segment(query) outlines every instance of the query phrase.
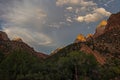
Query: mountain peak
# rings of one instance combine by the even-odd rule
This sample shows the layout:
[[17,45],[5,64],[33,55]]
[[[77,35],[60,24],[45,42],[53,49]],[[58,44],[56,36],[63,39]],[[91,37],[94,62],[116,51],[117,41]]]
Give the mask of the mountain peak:
[[105,20],[101,21],[99,25],[97,27],[95,32],[94,37],[95,38],[104,33],[105,28],[107,24],[107,22],[108,21]]
[[23,42],[23,40],[21,38],[17,37],[12,40],[10,40],[5,32],[1,31],[0,32],[0,42],[1,40],[0,45],[0,49],[5,55],[9,55],[12,51],[19,50],[27,51],[28,53],[33,55],[41,59],[45,59],[48,55],[44,54],[40,52],[37,52],[31,47],[27,44]]
[[87,34],[86,39],[87,41],[91,39],[92,37],[93,39],[93,34]]
[[107,21],[106,20],[102,20],[98,26],[99,27],[105,27],[107,25]]
[[6,33],[2,31],[0,31],[0,40],[9,41],[9,39]]
[[[78,48],[76,49],[78,50],[82,49],[80,50],[83,51],[87,53],[92,53],[98,60],[98,62],[101,62],[99,63],[104,64],[105,60],[106,62],[105,58],[107,59],[108,57],[112,58],[111,57],[119,58],[120,60],[120,12],[115,14],[114,15],[113,13],[107,21],[105,20],[101,21],[99,25],[98,25],[94,34],[92,35],[93,34],[88,34],[85,38],[82,34],[78,35],[75,41],[75,46],[76,44]],[[77,43],[79,42],[83,42],[84,40],[84,43]],[[74,51],[74,46],[73,49]],[[98,56],[100,57],[99,59]],[[98,55],[102,55],[100,56]]]
[[85,42],[86,40],[87,39],[83,36],[85,35],[79,34],[76,39],[75,42],[76,43],[81,42]]
[[21,38],[17,37],[18,38],[15,38],[11,41],[23,42],[23,40]]
[[115,29],[119,28],[120,24],[120,11],[119,13],[113,14],[109,17],[108,22],[107,20],[108,24],[106,26],[105,31],[108,31],[114,28],[114,29],[117,28]]

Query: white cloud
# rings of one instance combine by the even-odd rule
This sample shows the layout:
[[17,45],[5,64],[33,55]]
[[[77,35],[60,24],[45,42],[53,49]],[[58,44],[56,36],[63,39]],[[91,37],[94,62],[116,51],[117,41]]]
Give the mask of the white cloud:
[[75,19],[79,22],[93,22],[98,21],[98,20],[103,18],[104,17],[112,15],[110,14],[112,13],[108,12],[103,8],[96,8],[93,12],[84,16],[79,16]]
[[59,6],[72,4],[78,4],[79,2],[79,0],[57,0],[56,5]]
[[46,35],[42,33],[38,32],[35,32],[34,30],[34,32],[26,28],[14,27],[10,27],[8,28],[3,28],[3,31],[7,33],[10,38],[13,39],[17,37],[19,37],[23,39],[23,41],[31,45],[33,44],[44,45],[44,46],[47,45],[51,44],[52,42],[51,38],[50,38]]
[[86,22],[94,22],[99,20],[105,17],[107,17],[111,15],[112,14],[103,8],[99,8],[96,3],[91,0],[92,1],[82,0],[57,0],[56,5],[59,6],[64,6],[63,9],[65,7],[66,11],[65,15],[66,19],[66,21],[72,22],[70,21]]
[[84,17],[80,16],[76,19],[76,20],[80,22],[83,22],[84,21]]
[[107,11],[103,8],[97,8],[97,10],[96,8],[94,12],[98,13],[104,16],[110,16],[111,14],[111,13]]
[[108,7],[109,4],[115,1],[116,0],[109,0],[108,2],[104,4],[104,5]]
[[8,13],[3,16],[6,20],[12,23],[18,23],[16,24],[26,23],[28,21],[33,20],[33,19],[37,21],[38,19],[40,23],[43,23],[45,19],[47,16],[47,14],[41,9],[37,6],[36,7],[33,3],[32,5],[29,1],[29,5],[27,7],[26,4],[22,5],[21,3],[15,4],[8,12]]
[[80,2],[81,7],[82,6],[87,6],[85,7],[90,6],[96,6],[97,4],[92,1],[79,0]]
[[24,41],[29,44],[32,45],[32,44],[36,45],[40,45],[47,46],[51,44],[53,40],[51,39],[47,33],[44,33],[44,31],[42,31],[44,27],[43,26],[46,22],[47,15],[45,11],[38,5],[34,3],[31,1],[24,0],[24,2],[15,1],[12,7],[9,8],[10,10],[6,12],[6,14],[2,17],[6,22],[7,23],[2,26],[4,31],[8,34],[11,39],[15,37],[19,37],[23,39],[23,41]]
[[73,22],[71,17],[67,17],[69,18],[66,18],[66,22],[67,21],[71,23]]
[[58,29],[62,27],[62,26],[66,24],[65,22],[58,22],[56,23],[57,22],[50,24],[49,27]]
[[50,27],[59,29],[61,25],[58,23],[53,23],[49,25]]
[[73,7],[67,7],[66,10],[71,11],[73,10]]
[[57,6],[70,5],[74,5],[87,6],[92,6],[97,4],[92,1],[79,0],[57,0],[56,4]]

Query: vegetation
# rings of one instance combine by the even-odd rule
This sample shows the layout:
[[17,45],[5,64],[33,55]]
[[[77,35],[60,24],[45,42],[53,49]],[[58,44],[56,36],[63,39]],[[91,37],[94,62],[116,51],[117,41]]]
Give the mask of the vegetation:
[[15,50],[17,51],[13,51],[10,55],[5,58],[4,58],[3,54],[0,53],[1,62],[0,63],[0,80],[106,80],[113,79],[117,77],[119,77],[120,73],[120,63],[119,59],[113,60],[109,60],[105,65],[101,66],[99,65],[93,55],[91,55],[78,51],[74,51],[69,53],[64,56],[61,56],[53,61],[50,60],[50,59],[42,61],[31,54],[30,55],[27,51],[19,50]]
[[34,73],[35,69],[37,69],[37,67],[35,66],[38,61],[37,58],[32,55],[29,54],[25,51],[19,50],[15,50],[17,51],[14,51],[7,57],[3,60],[2,61],[0,64],[0,80],[13,80],[17,79],[21,76],[22,76],[26,75],[30,73]]

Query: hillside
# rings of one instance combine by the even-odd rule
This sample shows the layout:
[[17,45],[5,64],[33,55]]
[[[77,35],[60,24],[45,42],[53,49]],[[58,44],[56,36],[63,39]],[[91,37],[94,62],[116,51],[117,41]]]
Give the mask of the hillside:
[[[94,34],[93,35],[89,35],[89,33],[87,37],[85,37],[82,35],[78,35],[76,39],[75,38],[75,43],[71,44],[67,46],[62,49],[59,50],[51,56],[49,58],[54,61],[54,60],[58,60],[60,58],[58,57],[63,57],[67,56],[70,52],[77,51],[81,51],[86,53],[87,54],[93,55],[98,63],[103,66],[106,67],[106,65],[110,65],[108,67],[109,70],[114,64],[114,68],[115,66],[117,67],[116,70],[118,73],[120,75],[119,73],[120,71],[120,67],[117,65],[120,65],[120,36],[120,22],[119,24],[120,18],[120,13],[115,13],[117,14],[112,14],[108,20],[107,21],[103,21],[98,25]],[[115,78],[117,79],[111,79],[114,80],[119,80],[120,78],[120,76],[118,76],[118,77]],[[113,61],[117,61],[117,63],[115,62]],[[84,42],[83,40],[84,37]],[[108,74],[107,72],[106,75]],[[106,79],[108,80],[107,77]]]
[[[112,14],[108,20],[107,21],[103,20],[97,27],[95,33],[93,35],[89,35],[86,37],[83,36],[82,34],[77,36],[76,40],[74,41],[76,42],[68,46],[63,49],[58,51],[59,52],[54,55],[57,55],[59,54],[62,55],[61,53],[67,53],[69,52],[78,50],[79,51],[83,51],[87,53],[93,54],[94,56],[98,54],[100,56],[96,56],[96,60],[97,59],[101,64],[105,62],[105,58],[109,58],[112,57],[120,59],[120,22],[119,24],[120,18],[120,13],[116,13],[118,14]],[[100,61],[97,57],[101,57],[103,61]],[[83,40],[84,38],[84,42]],[[86,41],[85,39],[86,38]]]
[[38,52],[37,52],[31,47],[22,41],[23,40],[19,38],[19,39],[10,40],[5,32],[0,31],[0,51],[4,53],[6,55],[10,54],[11,52],[19,49],[22,50],[29,52],[29,54],[31,54],[35,56],[38,56],[36,57],[43,59],[41,58],[46,58],[48,55]]

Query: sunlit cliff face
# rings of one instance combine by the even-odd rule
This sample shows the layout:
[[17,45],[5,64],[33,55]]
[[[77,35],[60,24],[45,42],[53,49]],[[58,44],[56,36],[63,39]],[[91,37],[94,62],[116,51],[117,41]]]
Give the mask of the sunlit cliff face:
[[[104,21],[100,21],[102,22],[97,26],[96,31],[94,35],[94,37],[96,37],[100,35],[104,32],[105,26],[107,25],[107,21],[106,20],[102,20]],[[85,42],[86,40],[87,39],[93,37],[93,34],[89,34],[85,37],[81,34],[79,34],[76,39],[75,42]]]
[[75,42],[85,42],[86,41],[85,37],[81,34],[80,33],[77,37]]
[[21,38],[17,37],[12,40],[12,41],[23,42]]
[[105,27],[107,25],[107,21],[105,20],[101,21],[101,23],[97,26],[100,27]]
[[104,21],[100,21],[102,22],[97,26],[96,31],[94,35],[94,37],[98,37],[100,35],[104,33],[105,28],[107,24],[107,21],[106,20],[102,20]]
[[87,34],[86,39],[94,36],[93,35],[93,34]]

